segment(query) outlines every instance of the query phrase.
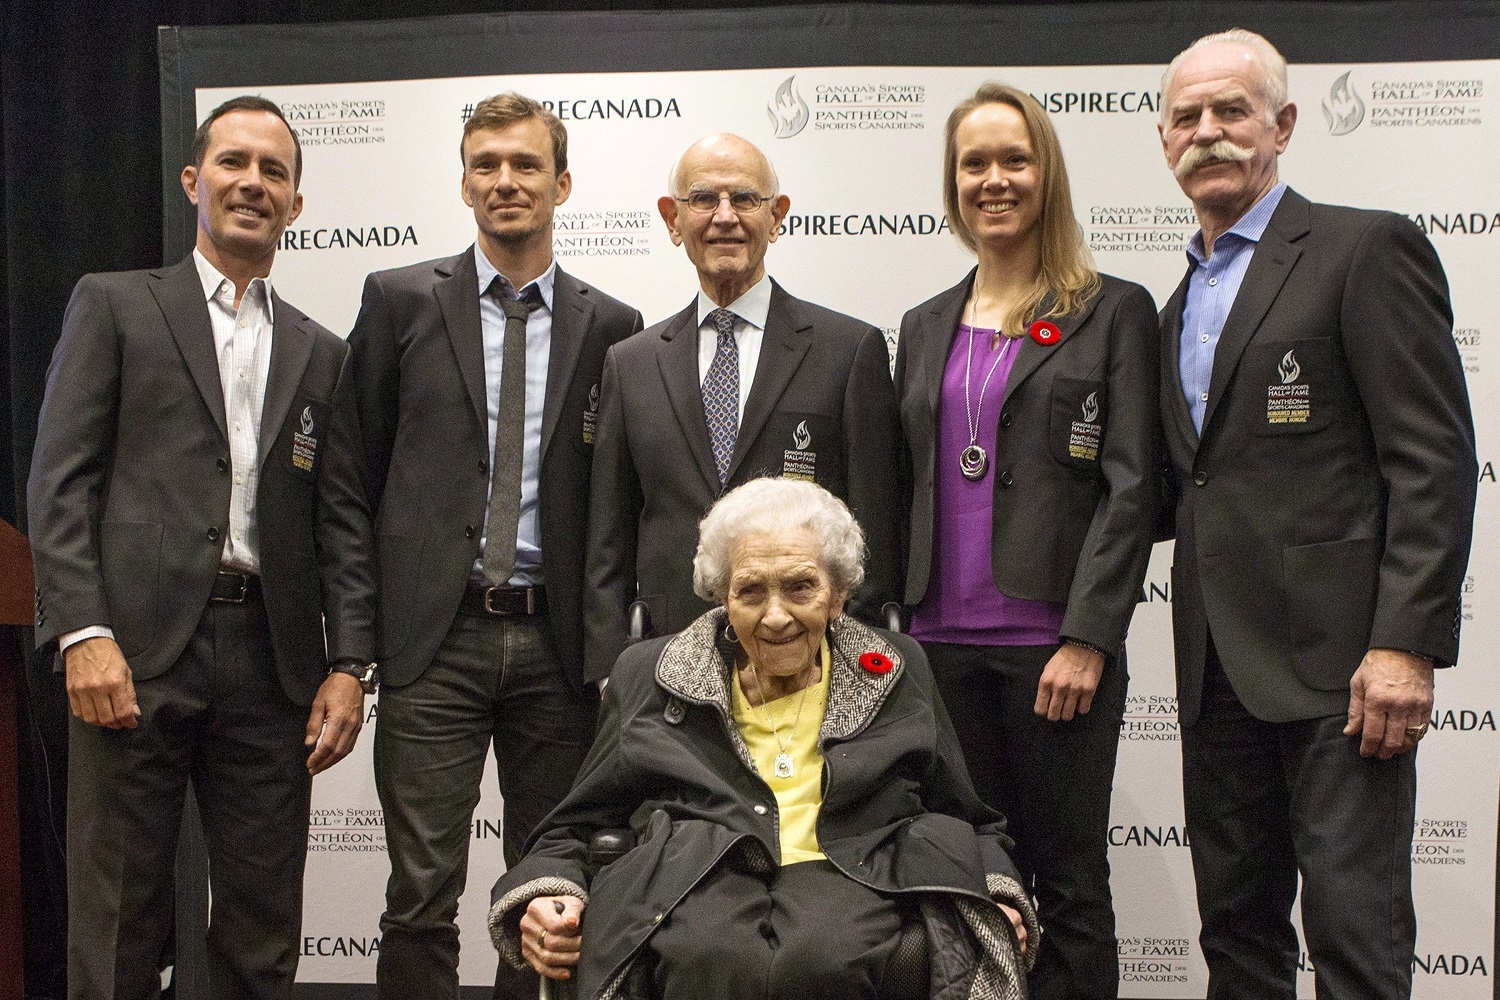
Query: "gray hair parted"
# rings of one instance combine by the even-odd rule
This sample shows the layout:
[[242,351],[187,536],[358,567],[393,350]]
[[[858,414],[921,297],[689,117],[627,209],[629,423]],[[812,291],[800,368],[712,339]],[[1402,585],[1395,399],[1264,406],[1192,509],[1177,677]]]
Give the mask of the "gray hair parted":
[[813,482],[768,477],[752,480],[730,491],[715,503],[699,524],[699,544],[694,558],[693,591],[704,600],[724,603],[733,569],[730,558],[737,542],[753,534],[779,534],[801,529],[811,532],[821,543],[823,567],[835,589],[848,595],[864,581],[865,534],[844,502]]

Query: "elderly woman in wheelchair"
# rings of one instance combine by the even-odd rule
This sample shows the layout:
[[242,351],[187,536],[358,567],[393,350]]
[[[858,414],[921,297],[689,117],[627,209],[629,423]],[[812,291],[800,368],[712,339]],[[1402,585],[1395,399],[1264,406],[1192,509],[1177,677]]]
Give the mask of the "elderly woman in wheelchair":
[[[619,658],[606,691],[598,737],[572,791],[533,836],[526,857],[496,884],[488,925],[497,948],[516,967],[528,964],[549,980],[574,980],[580,998],[927,997],[945,999],[1023,997],[1027,945],[1038,933],[1033,909],[1010,862],[1003,820],[977,800],[921,649],[908,637],[870,628],[842,615],[846,597],[862,581],[863,534],[843,503],[812,483],[762,478],[726,494],[703,519],[694,567],[695,591],[721,604],[679,634],[634,645]],[[629,826],[637,845],[595,874],[588,863],[588,844],[600,830]]]

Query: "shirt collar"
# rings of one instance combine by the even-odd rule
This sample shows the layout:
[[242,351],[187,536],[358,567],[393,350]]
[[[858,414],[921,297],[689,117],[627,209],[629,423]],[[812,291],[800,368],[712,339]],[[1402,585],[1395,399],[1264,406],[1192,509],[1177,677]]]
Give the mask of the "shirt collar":
[[[229,302],[232,306],[234,286],[232,282],[215,268],[195,245],[192,254],[206,302],[213,300],[226,282],[230,285],[230,297]],[[267,319],[274,321],[272,288],[270,276],[253,279],[245,293],[249,295],[258,280],[264,286],[264,306]]]
[[[478,277],[478,295],[485,295],[496,277],[500,278],[504,285],[511,286],[510,280],[501,275],[476,242],[473,249]],[[512,288],[518,299],[527,286],[535,286],[548,312],[552,311],[556,264],[554,258],[543,273],[527,285],[519,289]]]
[[[768,274],[726,307],[729,311],[743,320],[761,330],[766,330],[771,296],[772,282]],[[697,301],[699,327],[703,325],[710,313],[720,307],[700,289]]]
[[[1287,188],[1286,182],[1278,182],[1264,195],[1231,227],[1223,235],[1234,235],[1249,243],[1258,243]],[[1201,228],[1190,240],[1187,250],[1194,263],[1200,266],[1208,262]]]

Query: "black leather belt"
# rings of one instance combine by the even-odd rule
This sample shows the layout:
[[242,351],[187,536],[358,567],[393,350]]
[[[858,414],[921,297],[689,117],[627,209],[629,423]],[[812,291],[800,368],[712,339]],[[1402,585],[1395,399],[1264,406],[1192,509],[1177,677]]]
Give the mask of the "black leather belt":
[[260,596],[260,578],[255,575],[221,571],[216,574],[209,598],[212,602],[243,604]]
[[459,606],[460,613],[477,616],[532,616],[545,614],[547,610],[546,587],[492,586],[470,583],[467,587]]

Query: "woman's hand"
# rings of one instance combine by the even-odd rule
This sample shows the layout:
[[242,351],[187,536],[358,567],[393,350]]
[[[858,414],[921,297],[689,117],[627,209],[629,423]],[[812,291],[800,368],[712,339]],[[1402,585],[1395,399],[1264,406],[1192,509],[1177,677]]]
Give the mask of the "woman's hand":
[[574,896],[542,896],[531,900],[519,923],[522,957],[544,978],[564,980],[572,977],[571,967],[578,964],[581,941],[581,921],[585,904]]
[[1088,713],[1105,665],[1104,657],[1098,652],[1065,641],[1047,662],[1040,679],[1033,712],[1052,721],[1070,721],[1076,716]]
[[1027,951],[1028,937],[1025,921],[1019,911],[1004,903],[997,904],[1009,920],[1015,932],[1018,945],[1022,954]]

